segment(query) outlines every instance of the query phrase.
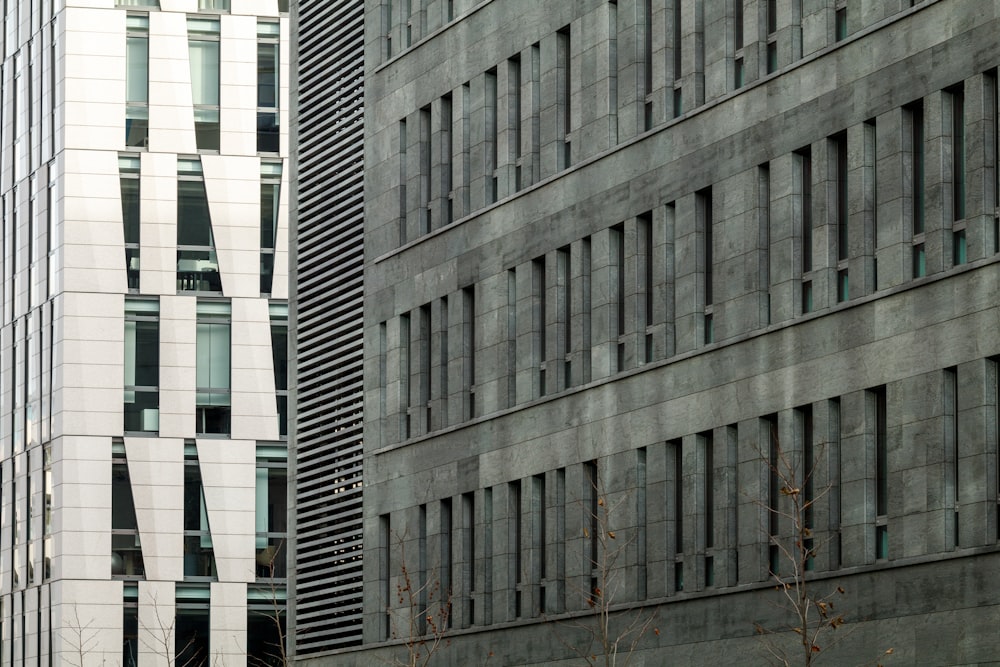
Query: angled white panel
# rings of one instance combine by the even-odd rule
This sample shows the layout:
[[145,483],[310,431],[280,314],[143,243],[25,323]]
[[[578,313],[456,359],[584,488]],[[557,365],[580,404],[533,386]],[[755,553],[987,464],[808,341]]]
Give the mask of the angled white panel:
[[177,189],[177,170],[175,155],[145,152],[141,157],[140,194],[141,198],[140,257],[140,287],[143,294],[174,295],[176,291]]
[[194,437],[195,427],[196,339],[196,299],[183,296],[165,296],[160,298],[160,384],[159,433],[161,437]]
[[[175,611],[175,584],[171,581],[139,581],[138,586],[138,664],[163,666],[174,665]],[[119,645],[119,657],[122,650]]]
[[63,62],[65,80],[75,84],[66,88],[64,98],[64,139],[66,148],[103,148],[120,145],[124,141],[125,58],[125,13],[113,9],[110,0],[93,1],[85,3],[77,0],[76,7],[67,8],[64,14],[64,47],[66,56]]
[[123,583],[119,581],[80,581],[64,580],[53,582],[50,587],[52,623],[51,640],[54,654],[52,664],[61,665],[80,665],[81,644],[85,646],[84,667],[95,667],[115,663],[122,657],[123,623],[122,609]]
[[288,16],[282,18],[280,22],[279,67],[279,94],[280,124],[279,149],[281,157],[290,155],[288,124],[290,105],[290,92],[289,84],[291,77],[291,47],[290,24]]
[[283,163],[281,186],[279,196],[279,210],[278,223],[275,241],[274,270],[272,290],[271,294],[274,299],[288,299],[288,223],[289,218],[288,195],[288,168],[287,159]]
[[194,120],[186,18],[184,14],[165,11],[150,13],[149,50],[149,150],[160,152],[193,153],[197,151],[194,129]]
[[125,446],[137,523],[139,532],[146,578],[153,580],[179,580],[183,578],[183,524],[184,480],[183,439],[125,437]]
[[180,12],[191,13],[196,12],[198,8],[198,4],[197,0],[161,0],[160,4],[161,8],[164,12]]
[[229,665],[244,664],[247,658],[247,645],[246,641],[247,629],[247,585],[243,583],[212,582],[211,587],[210,641],[213,662],[218,661],[218,664]]
[[252,440],[231,440],[200,438],[196,441],[209,526],[211,534],[219,582],[252,582],[255,578],[255,503],[256,481],[256,443]]
[[231,4],[231,10],[233,14],[248,14],[269,17],[277,17],[279,14],[277,0],[234,0]]
[[220,152],[225,155],[242,155],[249,156],[257,154],[256,140],[257,50],[257,21],[255,16],[223,16],[221,23],[220,71],[220,103],[221,107],[220,126]]
[[53,457],[53,491],[57,511],[53,512],[52,532],[54,540],[53,574],[55,578],[74,579],[109,579],[111,570],[111,437],[64,436],[59,441]]
[[74,291],[123,293],[126,289],[126,282],[120,180],[116,153],[110,151],[66,150],[64,159],[65,171],[63,179],[63,229],[62,268],[66,288]]
[[232,437],[265,440],[276,440],[279,436],[268,306],[267,301],[260,299],[234,299],[232,305]]
[[259,297],[260,213],[260,166],[257,157],[242,157],[203,155],[202,162],[207,197],[209,203],[212,227],[224,294],[230,297]]
[[121,432],[123,421],[124,342],[123,296],[119,294],[89,294],[65,292],[62,298],[62,312],[56,314],[56,351],[55,364],[58,369],[54,382],[53,413],[59,415],[62,432],[71,434],[92,435]]

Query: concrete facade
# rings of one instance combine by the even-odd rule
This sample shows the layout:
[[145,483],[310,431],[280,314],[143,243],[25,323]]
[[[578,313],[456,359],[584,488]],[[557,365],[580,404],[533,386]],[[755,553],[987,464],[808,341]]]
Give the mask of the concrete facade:
[[19,0],[5,4],[2,167],[3,230],[2,325],[0,332],[0,479],[3,500],[0,527],[0,665],[245,664],[276,633],[282,612],[261,630],[259,617],[284,604],[285,480],[284,373],[287,318],[287,210],[288,8],[278,0]]
[[[997,609],[990,572],[998,563],[998,310],[997,140],[1000,4],[958,1],[675,2],[671,0],[419,2],[367,1],[365,138],[365,646],[303,664],[371,664],[373,659],[405,655],[405,639],[423,633],[425,613],[450,600],[450,644],[436,655],[437,664],[571,664],[588,637],[594,581],[611,576],[616,624],[648,612],[658,627],[635,645],[643,664],[724,664],[767,661],[754,625],[781,631],[792,622],[773,608],[774,578],[789,572],[779,549],[796,539],[769,470],[770,457],[788,455],[800,480],[812,470],[810,528],[817,548],[807,580],[847,591],[839,607],[854,635],[826,653],[834,664],[872,662],[892,646],[892,664],[974,664],[995,662]],[[608,531],[622,544],[612,565],[601,567]]]

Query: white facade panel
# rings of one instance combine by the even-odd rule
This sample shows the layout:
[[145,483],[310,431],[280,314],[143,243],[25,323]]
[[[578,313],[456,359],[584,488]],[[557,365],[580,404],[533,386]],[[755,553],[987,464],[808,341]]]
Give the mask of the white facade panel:
[[157,580],[179,580],[183,578],[183,524],[184,476],[183,441],[175,438],[154,438],[126,437],[125,448],[139,534],[141,540],[146,578]]
[[162,297],[160,301],[160,383],[159,434],[165,437],[193,437],[195,429],[194,419],[196,356],[195,315],[195,301],[182,297]]
[[252,582],[255,576],[255,518],[256,462],[254,441],[233,440],[229,441],[207,438],[198,438],[197,445],[199,464],[219,580],[225,582]]

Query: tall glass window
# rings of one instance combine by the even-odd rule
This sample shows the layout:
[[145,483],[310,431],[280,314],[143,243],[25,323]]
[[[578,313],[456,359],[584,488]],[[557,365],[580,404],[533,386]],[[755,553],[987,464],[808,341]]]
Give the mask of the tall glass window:
[[210,635],[210,589],[208,584],[179,584],[176,589],[176,614],[174,638],[174,665],[208,665],[211,654]]
[[279,42],[280,32],[278,22],[262,21],[258,23],[258,49],[257,70],[258,74],[257,101],[257,151],[264,153],[275,153],[279,151]]
[[221,292],[222,288],[214,242],[209,208],[203,180],[200,159],[178,159],[177,234],[177,291]]
[[[130,147],[145,148],[148,144],[148,27],[149,23],[148,16],[128,15],[126,19],[127,36],[126,41],[126,130],[125,145]],[[129,2],[123,0],[123,4],[139,4],[139,1]]]
[[268,296],[272,292],[273,280],[274,256],[276,244],[281,176],[281,163],[263,162],[261,166],[260,229],[260,293]]
[[256,577],[264,579],[284,579],[287,575],[286,559],[287,525],[287,453],[283,445],[267,446],[260,445],[257,454],[256,485]]
[[138,621],[138,584],[126,584],[123,588],[123,644],[122,663],[123,667],[138,667],[139,642],[138,635],[139,626]]
[[139,291],[140,261],[140,161],[138,157],[131,155],[121,155],[119,159],[122,211],[124,227],[125,255],[127,278],[128,291]]
[[228,434],[230,430],[231,396],[230,372],[231,360],[231,308],[229,303],[213,301],[197,303],[196,383],[196,408],[197,418],[196,431],[199,435],[210,434]]
[[125,370],[124,393],[124,432],[158,432],[158,389],[159,341],[158,300],[127,299],[125,303]]
[[288,319],[287,304],[271,304],[270,309],[271,331],[273,366],[276,392],[279,425],[279,434],[283,437],[287,437],[288,427],[288,390]]
[[113,578],[144,578],[144,568],[138,528],[130,478],[123,445],[120,441],[113,445],[112,476],[112,536],[111,573]]
[[195,131],[197,148],[201,151],[219,151],[220,44],[219,39],[219,19],[200,18],[188,18],[189,51]]
[[216,569],[213,546],[198,459],[194,454],[185,452],[184,500],[184,578],[212,578],[216,576]]

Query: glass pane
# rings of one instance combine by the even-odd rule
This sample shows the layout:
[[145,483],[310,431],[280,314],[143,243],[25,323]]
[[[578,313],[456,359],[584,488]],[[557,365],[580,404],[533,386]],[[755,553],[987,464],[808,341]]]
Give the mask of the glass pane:
[[271,294],[273,283],[273,277],[274,255],[270,252],[262,252],[260,258],[260,292],[263,294]]
[[126,146],[143,148],[147,146],[148,142],[148,109],[144,106],[140,107],[132,106],[127,106],[126,111]]
[[228,11],[230,7],[230,3],[229,0],[199,0],[199,10],[211,10]]
[[[198,434],[228,434],[230,431],[230,408],[228,406],[206,406],[199,405],[196,412],[196,430]],[[225,398],[228,400],[228,394]]]
[[140,541],[138,533],[112,535],[111,575],[116,576],[137,577],[144,576],[144,567]]
[[278,95],[278,43],[258,43],[258,97],[257,106],[265,108],[276,108]]
[[277,396],[277,406],[279,421],[279,435],[285,438],[288,434],[288,396]]
[[207,606],[192,609],[185,606],[178,605],[176,615],[175,660],[174,664],[179,666],[186,665],[210,665],[210,646],[209,613]]
[[257,538],[258,542],[256,554],[256,577],[266,579],[283,579],[287,577],[287,558],[286,537],[268,537],[258,534]]
[[219,42],[212,40],[189,40],[190,63],[192,90],[192,97],[194,105],[219,106]]
[[[158,322],[152,321],[143,321],[139,322],[126,322],[133,325],[134,335],[134,366],[133,385],[137,386],[154,387],[158,386],[159,343],[158,328]],[[126,327],[126,336],[128,339],[128,327]]]
[[213,243],[210,214],[203,182],[199,181],[178,181],[177,238],[177,246],[190,246],[213,247]]
[[247,624],[247,643],[248,655],[254,656],[253,664],[263,667],[279,667],[287,663],[282,659],[281,640],[286,636],[285,631],[286,626],[284,605],[283,601],[279,601],[276,609],[273,603],[257,604],[248,607]]
[[138,640],[138,607],[127,604],[124,608],[123,625],[123,667],[137,667],[139,647]]
[[279,119],[277,113],[258,112],[257,116],[258,138],[258,152],[279,152]]
[[140,250],[137,248],[126,248],[126,264],[128,287],[131,290],[138,290],[140,283]]
[[139,179],[135,178],[120,178],[125,241],[126,244],[133,243],[138,244],[140,231],[140,210]]
[[112,530],[137,530],[137,524],[127,464],[113,464],[112,469]]
[[221,277],[218,271],[218,263],[216,254],[214,250],[178,250],[177,273],[177,290],[182,291],[222,292]]
[[[230,325],[226,323],[214,323],[198,322],[197,327],[196,368],[196,386],[200,389],[228,390],[230,386]],[[199,405],[211,404],[216,405],[222,404],[213,401],[216,395],[199,393]],[[229,396],[227,395],[217,397],[226,400],[224,404],[228,406]]]
[[[196,142],[197,149],[200,151],[218,151],[220,147],[220,128],[218,120],[210,121],[200,121],[196,118],[195,122]],[[200,110],[196,110],[196,116]],[[218,116],[217,110],[214,116]]]
[[275,388],[280,391],[288,388],[287,376],[288,372],[287,360],[288,340],[288,333],[286,325],[280,325],[272,324],[271,329],[272,353],[273,368],[275,377]]
[[261,237],[260,241],[262,249],[275,249],[276,232],[280,194],[280,183],[261,183],[261,209],[260,213],[261,229]]
[[126,390],[124,404],[124,431],[129,432],[158,432],[158,391],[152,390]]
[[126,102],[148,102],[148,38],[138,36],[128,36],[127,41],[127,47],[126,62],[127,66],[126,79]]

